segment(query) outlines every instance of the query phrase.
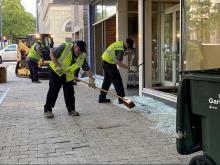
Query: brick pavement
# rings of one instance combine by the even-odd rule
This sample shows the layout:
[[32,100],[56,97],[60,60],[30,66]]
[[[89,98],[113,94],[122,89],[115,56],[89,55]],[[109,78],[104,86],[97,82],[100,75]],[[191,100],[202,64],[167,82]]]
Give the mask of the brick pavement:
[[82,163],[99,164],[187,164],[191,157],[179,155],[176,151],[175,140],[174,138],[150,128],[152,125],[151,121],[139,114],[119,108],[112,104],[97,104],[98,92],[87,88],[82,84],[75,86],[76,98],[76,110],[82,114],[78,117],[68,116],[65,106],[62,92],[61,90],[54,110],[55,119],[46,119],[43,115],[43,106],[45,103],[46,94],[48,89],[48,81],[44,79],[42,84],[32,84],[29,79],[25,79],[15,78],[12,73],[13,68],[8,68],[8,83],[4,84],[0,84],[0,88],[10,88],[9,92],[0,107],[0,164],[77,164]]

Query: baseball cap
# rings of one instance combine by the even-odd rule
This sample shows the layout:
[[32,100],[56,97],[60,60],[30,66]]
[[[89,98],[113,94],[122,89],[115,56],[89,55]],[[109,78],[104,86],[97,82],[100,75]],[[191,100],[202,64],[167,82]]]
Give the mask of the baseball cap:
[[77,41],[76,42],[77,46],[79,47],[81,52],[86,52],[86,43],[84,41],[80,40],[79,40]]
[[128,38],[126,40],[127,45],[128,43],[128,48],[131,49],[135,48],[134,47],[134,41],[132,39]]

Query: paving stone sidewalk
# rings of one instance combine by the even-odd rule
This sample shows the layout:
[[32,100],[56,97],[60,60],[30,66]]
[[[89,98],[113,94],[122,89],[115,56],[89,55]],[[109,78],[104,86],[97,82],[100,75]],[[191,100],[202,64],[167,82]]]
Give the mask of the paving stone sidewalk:
[[62,89],[54,109],[55,119],[46,119],[43,114],[43,104],[44,106],[48,87],[48,80],[43,80],[41,84],[34,84],[28,79],[15,78],[12,73],[13,68],[9,69],[8,82],[4,84],[0,84],[0,88],[10,89],[0,107],[0,164],[83,164],[87,163],[92,164],[186,164],[190,161],[190,156],[185,156],[179,155],[176,151],[175,139],[174,138],[150,128],[153,124],[149,120],[140,114],[121,109],[112,104],[97,104],[98,92],[88,88],[83,84],[79,84],[75,86],[76,104],[76,110],[80,112],[80,117],[74,117],[68,116],[64,101]]

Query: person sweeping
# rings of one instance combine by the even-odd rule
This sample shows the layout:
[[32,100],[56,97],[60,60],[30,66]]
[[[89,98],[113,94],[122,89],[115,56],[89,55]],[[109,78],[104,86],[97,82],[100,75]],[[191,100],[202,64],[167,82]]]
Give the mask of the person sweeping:
[[74,73],[78,68],[82,68],[86,73],[89,78],[89,84],[88,82],[89,87],[93,87],[94,88],[96,87],[95,83],[95,79],[86,60],[85,56],[86,50],[86,45],[84,41],[79,40],[73,43],[66,43],[62,44],[58,47],[53,50],[50,56],[51,56],[50,70],[49,83],[49,89],[47,94],[46,103],[44,106],[44,113],[47,118],[53,118],[54,114],[52,113],[52,109],[55,105],[60,89],[63,85],[64,98],[65,102],[68,112],[69,115],[75,116],[79,116],[79,111],[78,113],[75,109],[75,101],[74,90],[73,85]]
[[[126,41],[117,41],[111,44],[102,55],[102,62],[104,73],[104,79],[101,88],[107,91],[109,90],[111,83],[113,83],[115,90],[118,96],[123,97],[121,98],[125,97],[125,94],[121,76],[119,71],[117,67],[117,65],[125,69],[129,69],[136,72],[137,71],[137,67],[133,66],[129,68],[128,66],[122,63],[125,52],[130,52],[133,50],[134,46],[134,42],[132,39],[128,38],[127,37]],[[106,103],[111,102],[109,101],[111,100],[106,98],[107,93],[103,91],[100,92],[98,103]],[[123,104],[123,99],[119,98],[118,97],[118,102],[119,104]]]

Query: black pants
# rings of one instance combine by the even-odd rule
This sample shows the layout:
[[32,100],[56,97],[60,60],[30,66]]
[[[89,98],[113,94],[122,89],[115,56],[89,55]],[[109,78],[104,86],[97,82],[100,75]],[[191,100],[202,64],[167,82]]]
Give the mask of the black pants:
[[38,72],[38,63],[36,61],[32,60],[28,60],[28,62],[30,73],[30,77],[32,81],[32,82],[37,81],[39,81]]
[[[110,87],[111,83],[113,83],[115,90],[118,96],[124,97],[125,95],[124,89],[121,76],[119,71],[117,67],[117,65],[110,64],[104,61],[103,60],[104,77],[103,83],[102,85],[102,89],[104,89],[108,91]],[[100,94],[99,98],[101,99],[102,98],[106,98],[106,94],[108,93],[101,91]]]
[[75,110],[75,98],[74,94],[73,81],[66,82],[66,75],[62,75],[60,78],[51,68],[50,70],[49,83],[49,89],[47,94],[46,103],[44,106],[44,112],[48,111],[52,111],[52,109],[55,105],[60,89],[63,86],[64,97],[66,106],[69,112],[70,111]]
[[79,77],[79,73],[80,69],[81,68],[76,69],[74,73],[74,77],[78,78]]

